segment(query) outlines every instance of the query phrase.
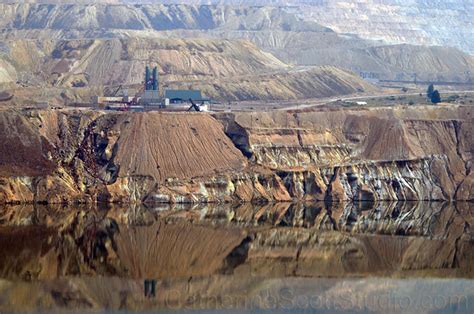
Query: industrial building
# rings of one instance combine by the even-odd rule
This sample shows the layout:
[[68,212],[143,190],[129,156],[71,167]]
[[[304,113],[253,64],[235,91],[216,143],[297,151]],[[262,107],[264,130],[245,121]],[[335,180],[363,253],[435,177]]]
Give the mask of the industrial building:
[[137,92],[135,96],[131,97],[126,93],[122,96],[117,96],[121,86],[110,96],[104,97],[99,96],[95,98],[94,103],[97,108],[113,110],[128,111],[147,111],[154,110],[189,111],[194,110],[199,112],[204,111],[208,111],[208,106],[211,100],[203,98],[200,90],[165,90],[163,95],[160,95],[158,76],[158,70],[156,66],[152,70],[147,66],[145,70],[145,80],[141,90]]
[[159,94],[159,90],[158,73],[157,67],[152,68],[154,69],[150,73],[150,68],[147,66],[145,70],[145,78],[144,91],[141,93],[139,93],[138,103],[143,106],[149,106],[162,107],[162,99]]
[[204,100],[202,98],[201,91],[197,90],[165,90],[164,98],[170,99],[169,100],[171,104],[175,104],[189,101],[190,98],[194,101],[200,101]]

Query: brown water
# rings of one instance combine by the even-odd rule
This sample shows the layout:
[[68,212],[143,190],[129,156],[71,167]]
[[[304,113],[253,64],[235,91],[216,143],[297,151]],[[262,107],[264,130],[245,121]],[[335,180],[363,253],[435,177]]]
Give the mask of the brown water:
[[[309,204],[237,205],[185,205],[148,208],[144,206],[109,206],[104,208],[47,206],[5,206],[0,209],[0,312],[33,310],[43,312],[58,311],[77,312],[103,310],[114,311],[190,310],[195,311],[215,310],[301,312],[316,310],[331,312],[433,312],[472,313],[474,305],[474,255],[472,233],[474,203],[395,203],[335,204],[313,203]],[[145,282],[155,285],[155,291],[146,295]]]

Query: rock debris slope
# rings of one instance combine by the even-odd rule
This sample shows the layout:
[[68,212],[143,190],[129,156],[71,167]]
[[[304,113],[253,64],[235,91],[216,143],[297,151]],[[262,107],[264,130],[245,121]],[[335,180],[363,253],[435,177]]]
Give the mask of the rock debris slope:
[[17,70],[7,74],[15,78],[29,74],[24,72],[41,72],[47,77],[37,77],[37,79],[48,79],[53,85],[70,86],[76,86],[122,84],[140,84],[143,79],[143,69],[146,63],[157,62],[161,72],[175,78],[181,78],[185,79],[242,75],[255,72],[267,72],[285,69],[286,65],[271,55],[262,52],[249,42],[236,42],[225,40],[197,39],[188,40],[170,39],[145,39],[131,39],[52,41],[37,41],[23,40],[3,43],[5,52],[1,55],[3,60],[11,65],[6,70],[13,68]]
[[325,1],[316,5],[305,7],[303,13],[307,18],[318,21],[322,24],[344,33],[355,33],[365,38],[376,39],[382,39],[388,42],[397,43],[407,43],[458,47],[470,53],[474,51],[471,20],[474,9],[472,1],[455,0],[445,1],[430,1],[426,0],[406,1],[389,0],[381,2],[373,0],[351,1]]
[[107,145],[104,149],[104,158],[111,157],[106,161],[118,165],[118,177],[141,176],[151,176],[161,183],[168,178],[189,178],[234,170],[242,170],[246,164],[241,152],[237,150],[223,132],[223,127],[209,115],[195,114],[175,114],[147,113],[135,115],[111,117],[107,115],[97,120],[97,126],[108,126],[113,123],[104,135],[101,146]]
[[[356,4],[340,1],[310,5],[299,3],[302,7],[291,7],[285,3],[280,6],[226,6],[224,1],[217,5],[186,5],[140,4],[136,5],[78,4],[73,5],[37,4],[0,4],[5,16],[0,25],[0,37],[6,40],[31,39],[47,40],[97,38],[200,38],[243,39],[251,41],[261,49],[271,53],[288,64],[301,65],[329,65],[341,67],[356,72],[373,72],[381,79],[412,81],[414,72],[419,80],[453,81],[467,83],[473,80],[474,63],[469,42],[473,42],[469,26],[469,13],[473,7],[454,1],[448,4],[455,9],[448,9],[441,3],[431,4],[420,2],[408,6],[398,3],[374,4],[370,1],[361,1]],[[438,45],[444,47],[431,47],[414,45]]]
[[286,100],[350,94],[360,91],[372,91],[374,87],[352,73],[333,67],[319,67],[303,70],[292,69],[272,55],[259,50],[255,45],[247,41],[235,41],[215,39],[139,39],[81,40],[58,41],[50,40],[18,40],[4,43],[4,53],[0,55],[0,62],[6,65],[0,73],[0,79],[6,87],[12,87],[17,98],[24,98],[26,103],[59,99],[89,103],[92,95],[99,95],[123,85],[131,88],[129,95],[139,89],[143,80],[143,70],[146,65],[154,64],[158,65],[160,78],[160,88],[201,88],[206,96],[220,100],[253,100],[257,99]]
[[308,69],[290,70],[286,72],[260,73],[252,75],[213,79],[208,81],[178,82],[169,83],[168,86],[176,88],[191,89],[199,89],[204,93],[226,101],[251,100],[264,100],[269,101],[306,99],[311,98],[321,98],[352,94],[360,92],[365,92],[376,91],[377,88],[356,76],[354,73],[332,66],[322,66]]
[[417,200],[472,200],[472,108],[468,106],[443,106],[428,106],[363,109],[337,109],[325,111],[217,114],[213,117],[206,114],[154,113],[107,113],[98,111],[48,110],[2,110],[2,141],[0,198],[1,202],[107,202],[184,203],[233,201],[254,202],[305,200],[344,201]]
[[[3,148],[1,168],[2,178],[10,177],[12,180],[2,181],[2,200],[17,201],[35,201],[48,200],[54,202],[77,199],[87,200],[86,195],[99,193],[99,198],[110,198],[108,190],[96,191],[107,186],[119,194],[129,189],[124,186],[137,184],[138,189],[154,187],[154,182],[162,184],[165,180],[188,179],[198,176],[211,176],[216,174],[242,170],[247,162],[241,153],[224,134],[222,125],[208,115],[200,114],[107,114],[99,112],[30,112],[27,117],[16,111],[1,111],[2,120],[16,122],[3,124],[2,140]],[[127,191],[128,197],[135,192]],[[12,151],[11,147],[16,147],[17,151]]]
[[290,114],[284,113],[236,114],[227,128],[227,132],[244,152],[251,156],[259,164],[275,169],[293,194],[305,198],[308,193],[317,199],[348,200],[366,199],[371,200],[392,199],[421,200],[446,199],[470,199],[471,192],[467,192],[470,180],[471,154],[472,140],[468,134],[472,124],[470,107],[448,108],[423,107],[415,108],[402,107],[390,109],[316,111]]

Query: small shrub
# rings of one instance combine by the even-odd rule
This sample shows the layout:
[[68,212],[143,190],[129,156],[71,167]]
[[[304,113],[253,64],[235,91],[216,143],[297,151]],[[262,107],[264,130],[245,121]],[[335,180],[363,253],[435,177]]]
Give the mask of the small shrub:
[[434,104],[440,103],[441,102],[441,98],[440,94],[438,90],[434,90],[431,96],[431,102]]
[[434,89],[434,85],[432,84],[430,84],[427,90],[427,98],[430,98],[431,99],[435,90]]
[[446,102],[451,102],[449,103],[457,101],[460,97],[459,95],[452,95],[446,98]]

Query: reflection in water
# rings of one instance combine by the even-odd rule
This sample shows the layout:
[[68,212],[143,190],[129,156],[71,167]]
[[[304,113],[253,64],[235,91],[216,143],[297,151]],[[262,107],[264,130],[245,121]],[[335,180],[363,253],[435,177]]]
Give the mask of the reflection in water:
[[472,313],[474,306],[474,281],[458,279],[392,279],[388,278],[342,279],[307,278],[270,278],[231,276],[214,276],[205,278],[195,278],[183,280],[157,280],[156,297],[144,296],[142,283],[137,280],[98,277],[66,278],[53,281],[11,284],[0,281],[0,292],[3,297],[0,301],[0,309],[13,309],[33,307],[49,311],[55,308],[81,309],[81,313],[99,309],[106,309],[111,312],[121,310],[152,313],[152,309],[185,310],[204,313],[209,309],[230,313],[244,310],[253,313],[261,313],[269,311],[281,313],[305,313],[315,311],[322,311],[330,313],[345,311],[355,312],[404,313]]
[[157,280],[155,279],[145,279],[144,282],[144,296],[151,299],[156,297],[156,290]]
[[94,219],[99,220],[109,217],[119,223],[129,225],[149,225],[159,219],[163,219],[171,221],[184,220],[195,222],[211,222],[215,224],[228,224],[240,226],[266,226],[312,228],[320,230],[334,230],[357,233],[427,236],[435,238],[444,238],[451,224],[462,225],[468,229],[474,222],[474,204],[470,203],[425,202],[359,203],[331,203],[315,202],[313,203],[281,203],[260,205],[248,204],[164,204],[154,207],[148,207],[144,205],[129,205],[125,207],[118,205],[107,205],[92,209],[83,205],[65,207],[58,205],[7,205],[0,209],[0,225],[7,226],[21,226],[32,225],[55,226],[68,224],[79,212],[89,215],[93,215]]
[[[458,306],[473,306],[473,281],[454,279],[447,280],[425,279],[402,280],[392,279],[347,279],[352,276],[441,276],[473,278],[474,243],[471,230],[474,206],[470,203],[415,203],[362,203],[356,204],[334,203],[284,203],[260,205],[244,204],[178,205],[163,205],[159,207],[109,205],[103,208],[92,208],[85,206],[5,206],[0,209],[0,278],[0,311],[21,305],[48,308],[52,307],[144,310],[158,308],[186,308],[193,309],[220,308],[300,310],[307,309],[370,311],[403,311],[407,305],[400,303],[410,297],[409,311],[465,311]],[[446,300],[428,299],[437,295],[446,296]],[[346,279],[314,279],[328,276]],[[294,307],[284,307],[284,302],[293,302]],[[325,303],[309,304],[311,298]]]

